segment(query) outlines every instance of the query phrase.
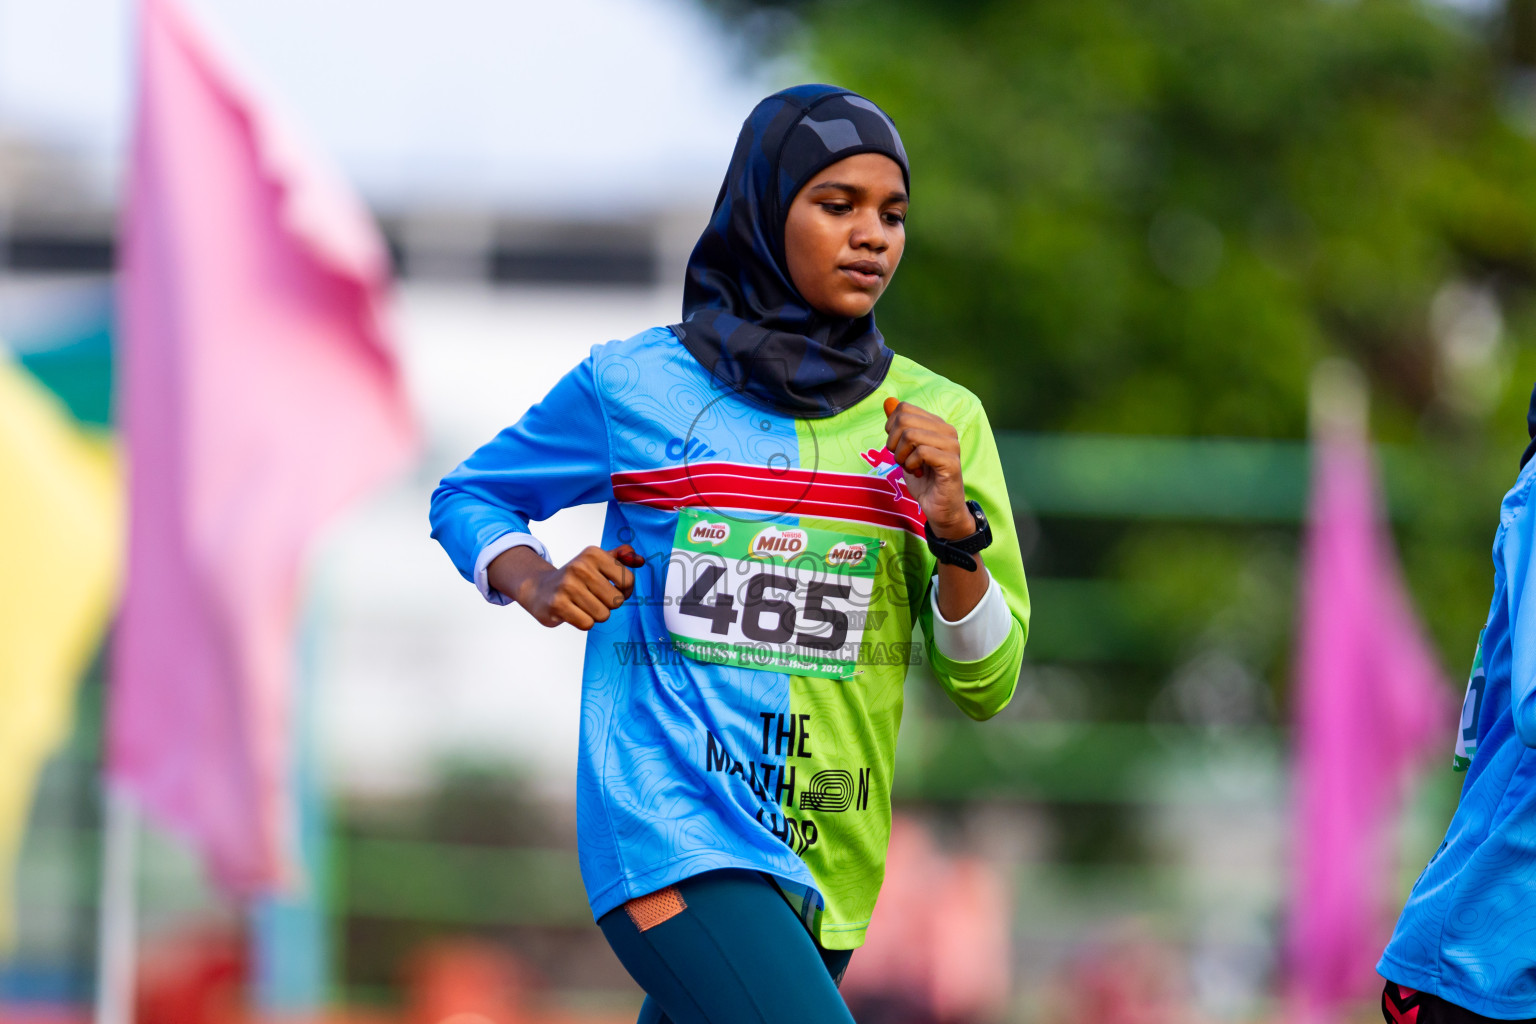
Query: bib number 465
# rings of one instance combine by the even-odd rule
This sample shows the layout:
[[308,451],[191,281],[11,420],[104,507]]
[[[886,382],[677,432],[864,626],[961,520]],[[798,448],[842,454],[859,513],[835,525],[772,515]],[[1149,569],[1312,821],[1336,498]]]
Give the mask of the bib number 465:
[[[727,571],[722,565],[710,564],[701,567],[698,577],[682,598],[678,610],[683,614],[707,620],[713,635],[728,636],[740,616],[740,632],[750,640],[773,644],[793,643],[807,649],[827,652],[840,650],[847,641],[850,623],[847,612],[823,604],[828,598],[847,600],[853,591],[849,584],[824,581],[807,581],[802,596],[800,580],[764,569],[746,577],[742,607],[738,611],[733,594],[714,590]],[[829,628],[796,632],[796,625],[803,619]]]
[[865,626],[875,594],[880,545],[869,539],[803,525],[731,523],[690,509],[680,509],[664,589],[666,627],[676,651],[696,661],[841,680],[850,679],[857,673]]

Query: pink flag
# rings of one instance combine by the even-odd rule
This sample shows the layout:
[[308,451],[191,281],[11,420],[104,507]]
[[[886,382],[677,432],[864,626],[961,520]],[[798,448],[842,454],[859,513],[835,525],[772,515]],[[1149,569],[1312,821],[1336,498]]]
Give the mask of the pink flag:
[[129,458],[130,511],[127,589],[113,650],[107,756],[109,779],[132,792],[152,816],[190,835],[225,888],[247,895],[290,879],[292,832],[288,778],[295,614],[304,553],[319,528],[343,506],[406,462],[416,437],[393,347],[386,306],[388,262],[372,221],[341,184],[307,161],[172,0],[142,0],[136,121],[121,229],[119,410]]
[[1362,408],[1320,428],[1314,447],[1314,476],[1304,554],[1299,656],[1295,698],[1291,888],[1287,918],[1287,994],[1300,1021],[1329,1021],[1345,1003],[1371,998],[1380,982],[1373,969],[1390,931],[1395,864],[1389,840],[1408,771],[1434,741],[1450,736],[1456,719],[1434,658],[1419,629],[1399,575],[1390,539],[1378,513],[1373,467],[1364,435]]

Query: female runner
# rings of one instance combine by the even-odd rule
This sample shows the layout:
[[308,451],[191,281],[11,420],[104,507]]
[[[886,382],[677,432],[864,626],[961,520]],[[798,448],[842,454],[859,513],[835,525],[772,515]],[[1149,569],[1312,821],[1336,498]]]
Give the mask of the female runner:
[[[615,952],[647,994],[641,1023],[852,1022],[835,986],[866,930],[881,882],[891,818],[892,766],[914,625],[921,623],[930,668],[955,705],[978,721],[996,714],[1010,699],[1020,670],[1030,604],[993,434],[974,395],[886,347],[871,312],[901,260],[910,187],[907,157],[893,122],[870,100],[836,87],[806,84],[765,98],[745,121],[714,211],[689,260],[682,322],[595,347],[546,397],[444,479],[431,498],[433,535],[490,602],[519,604],[545,626],[567,623],[587,632],[577,790],[580,865],[594,915]],[[564,507],[607,502],[603,540],[557,569],[528,526]]]

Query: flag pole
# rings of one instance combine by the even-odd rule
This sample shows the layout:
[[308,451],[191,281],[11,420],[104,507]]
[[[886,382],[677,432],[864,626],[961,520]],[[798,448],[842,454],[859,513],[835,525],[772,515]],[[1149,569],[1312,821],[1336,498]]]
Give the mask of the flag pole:
[[136,886],[138,831],[138,810],[131,797],[117,785],[107,782],[104,786],[103,862],[101,875],[94,1024],[132,1024],[137,936],[137,900]]
[[320,596],[310,597],[300,637],[300,654],[292,710],[291,785],[295,794],[297,882],[288,892],[257,896],[250,915],[254,992],[258,1009],[272,1018],[308,1018],[322,1012],[329,989],[329,956],[326,913],[330,881],[327,876],[329,855],[325,845],[327,817],[321,775],[318,741],[318,691],[317,650],[323,633]]
[[1317,364],[1310,379],[1309,412],[1311,440],[1315,443],[1321,438],[1342,432],[1347,436],[1363,438],[1368,436],[1367,420],[1369,400],[1364,376],[1353,362],[1336,357],[1323,360]]

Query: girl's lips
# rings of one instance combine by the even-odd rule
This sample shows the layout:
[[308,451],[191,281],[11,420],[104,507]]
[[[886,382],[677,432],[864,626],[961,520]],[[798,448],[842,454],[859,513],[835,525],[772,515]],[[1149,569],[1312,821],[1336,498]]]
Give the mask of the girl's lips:
[[841,266],[840,270],[851,278],[860,287],[868,288],[877,286],[883,279],[883,274],[879,272],[878,265],[857,263]]

